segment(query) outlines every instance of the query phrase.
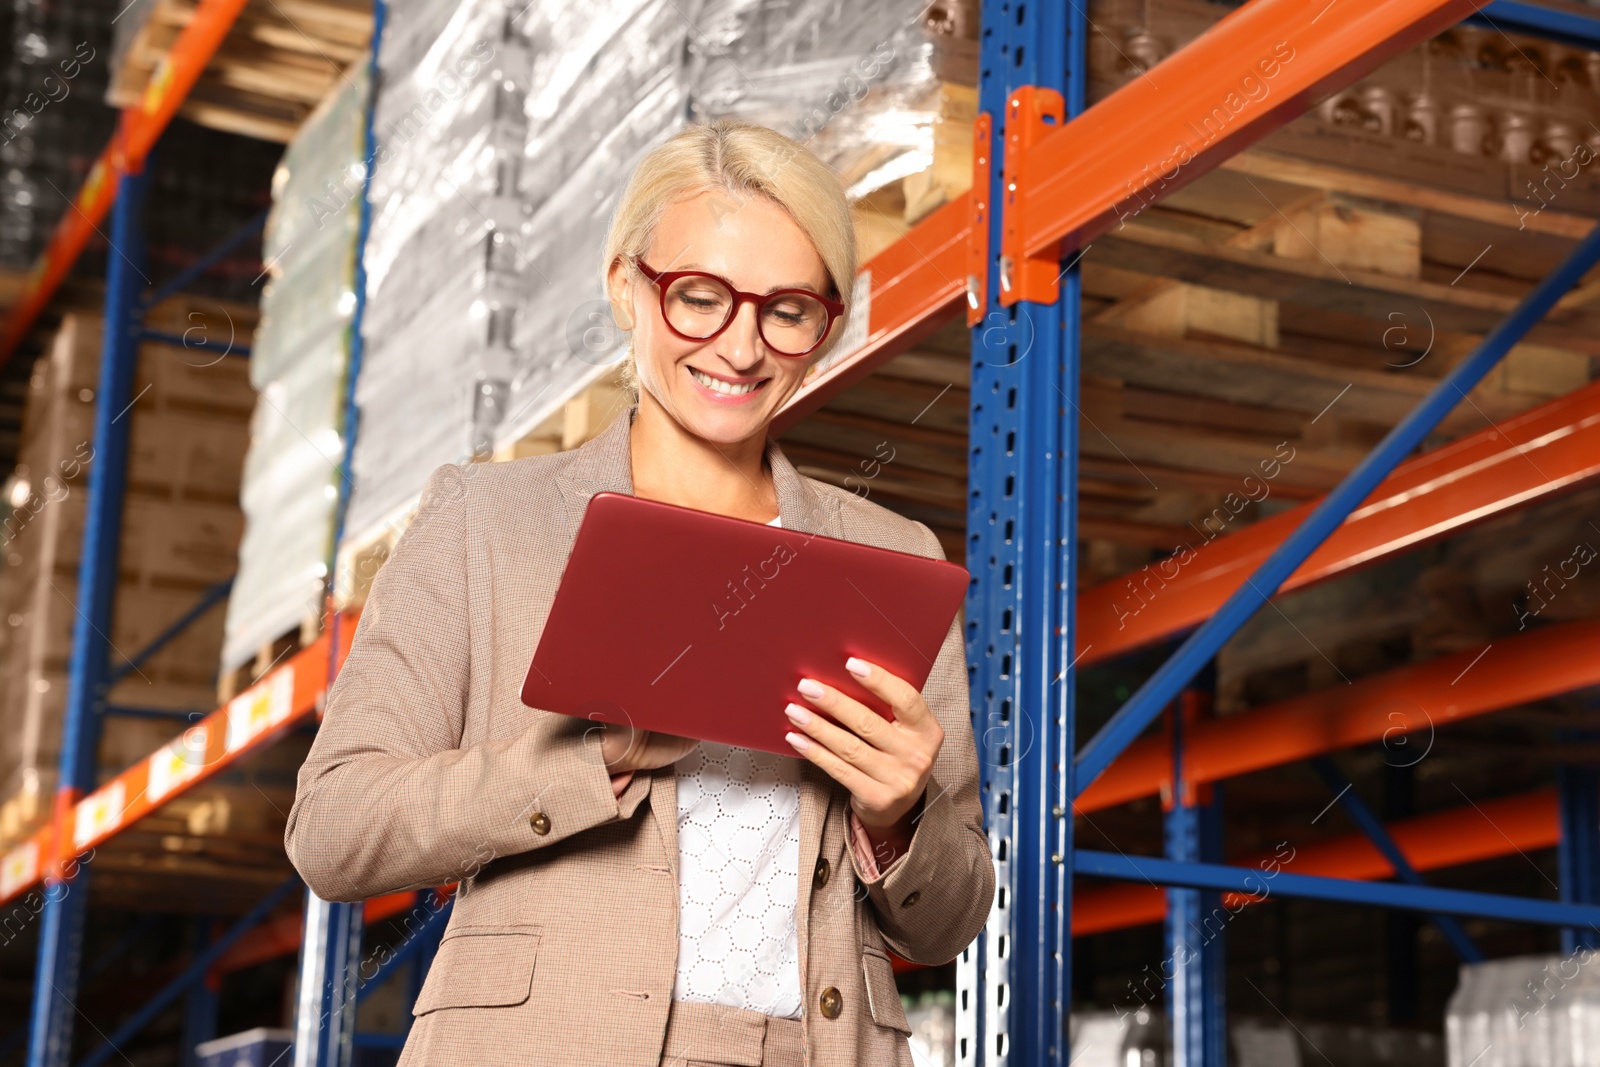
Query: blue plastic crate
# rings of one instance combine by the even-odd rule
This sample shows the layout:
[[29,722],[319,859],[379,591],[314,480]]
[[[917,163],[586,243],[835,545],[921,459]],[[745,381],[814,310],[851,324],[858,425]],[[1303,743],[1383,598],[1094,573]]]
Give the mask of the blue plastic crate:
[[[199,1067],[291,1067],[293,1060],[293,1030],[259,1027],[254,1029],[205,1042],[195,1046]],[[394,1067],[399,1055],[398,1047],[364,1046],[358,1042],[353,1053],[354,1067]]]
[[273,1029],[260,1027],[201,1043],[195,1047],[199,1067],[289,1067],[293,1060],[292,1051],[293,1031],[288,1029]]

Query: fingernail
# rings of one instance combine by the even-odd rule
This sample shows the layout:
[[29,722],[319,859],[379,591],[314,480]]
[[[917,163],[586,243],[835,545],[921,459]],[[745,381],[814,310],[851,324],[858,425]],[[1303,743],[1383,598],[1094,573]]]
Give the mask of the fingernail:
[[809,745],[809,739],[799,734],[792,732],[785,733],[785,738],[798,750],[804,751]]
[[824,694],[824,689],[822,685],[813,679],[807,678],[803,678],[799,683],[797,688],[802,695],[808,698],[815,699],[821,698]]
[[809,721],[812,717],[811,713],[803,707],[792,702],[787,704],[784,710],[788,717],[798,725],[803,725]]
[[846,667],[851,673],[859,678],[865,679],[871,674],[871,666],[859,658],[851,657],[846,660]]

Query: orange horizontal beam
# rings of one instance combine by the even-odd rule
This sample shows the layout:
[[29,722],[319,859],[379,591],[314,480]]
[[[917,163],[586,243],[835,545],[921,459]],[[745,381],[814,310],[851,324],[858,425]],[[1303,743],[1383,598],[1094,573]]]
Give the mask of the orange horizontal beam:
[[[1401,464],[1284,583],[1282,592],[1309,586],[1498,514],[1572,489],[1600,475],[1600,381]],[[1084,592],[1079,599],[1077,649],[1080,665],[1102,661],[1197,625],[1212,614],[1321,501],[1321,497],[1210,542],[1199,529],[1187,545],[1175,545],[1173,557]]]
[[[1434,730],[1473,717],[1600,683],[1600,619],[1542,627],[1475,649],[1400,668],[1227,717],[1198,722],[1189,728],[1184,758],[1187,775],[1196,786],[1362,744],[1383,741],[1417,759],[1432,746]],[[1137,740],[1076,802],[1075,811],[1092,812],[1158,793],[1171,777],[1171,744],[1161,735]]]
[[5,364],[50,301],[105,218],[116,197],[119,176],[137,172],[241,13],[247,0],[201,0],[188,23],[153,73],[140,106],[123,110],[116,130],[53,231],[49,244],[34,265],[0,333],[0,367]]
[[[327,683],[331,627],[312,644],[147,758],[128,768],[66,810],[57,828],[48,826],[0,857],[0,906],[40,884],[52,860],[64,864],[89,852],[176,797],[264,747],[318,712]],[[347,656],[356,628],[353,618],[340,625],[340,663]]]
[[[1414,869],[1427,872],[1555,846],[1559,838],[1559,817],[1555,790],[1545,789],[1523,795],[1491,800],[1420,816],[1390,824],[1389,832]],[[1072,935],[1082,936],[1162,921],[1166,913],[1166,892],[1151,886],[1118,885],[1082,889],[1073,902]],[[1281,869],[1300,874],[1370,880],[1394,877],[1393,867],[1364,834],[1354,833],[1297,849]],[[1271,852],[1234,861],[1246,867],[1276,858]]]

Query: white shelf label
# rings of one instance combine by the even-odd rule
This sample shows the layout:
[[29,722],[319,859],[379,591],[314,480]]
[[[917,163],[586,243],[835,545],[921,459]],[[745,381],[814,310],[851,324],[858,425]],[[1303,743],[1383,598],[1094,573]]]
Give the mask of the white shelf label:
[[37,842],[29,840],[8,851],[0,861],[0,897],[9,897],[37,879],[39,875],[39,852]]
[[202,721],[149,757],[146,794],[152,803],[159,802],[175,790],[198,776],[207,764],[207,749],[209,738],[209,725]]
[[294,667],[286,665],[266,680],[234,698],[227,706],[227,725],[226,750],[230,755],[288,719],[293,709]]
[[78,848],[85,847],[94,837],[115,827],[126,809],[126,784],[119,778],[80,802],[75,808],[74,845]]

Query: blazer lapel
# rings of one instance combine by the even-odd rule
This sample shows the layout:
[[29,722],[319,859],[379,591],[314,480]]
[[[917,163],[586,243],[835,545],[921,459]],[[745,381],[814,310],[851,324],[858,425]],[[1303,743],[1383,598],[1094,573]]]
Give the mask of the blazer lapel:
[[563,513],[559,518],[569,550],[590,498],[600,492],[609,491],[632,495],[630,442],[632,419],[637,409],[636,405],[617,417],[597,435],[576,450],[572,460],[557,476],[556,481],[563,498]]
[[[631,471],[631,424],[638,411],[636,403],[577,451],[556,480],[563,497],[563,514],[559,519],[563,534],[564,552],[569,551],[590,498],[603,491],[633,494]],[[838,501],[814,491],[770,435],[766,440],[765,457],[773,476],[782,526],[786,529],[838,538],[843,535]],[[811,761],[800,758],[800,901],[806,901],[834,782]],[[658,829],[669,864],[677,874],[676,775],[672,765],[650,771],[650,811]],[[798,909],[802,975],[805,967],[806,908]]]

